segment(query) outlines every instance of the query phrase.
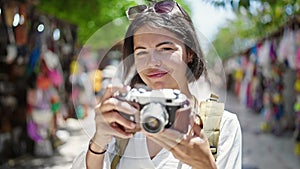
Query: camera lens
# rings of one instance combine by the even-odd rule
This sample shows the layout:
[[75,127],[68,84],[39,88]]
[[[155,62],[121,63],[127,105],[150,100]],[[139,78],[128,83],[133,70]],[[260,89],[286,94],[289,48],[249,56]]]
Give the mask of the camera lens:
[[158,131],[156,130],[160,130],[161,122],[159,121],[160,120],[154,117],[146,117],[148,118],[144,119],[143,126],[143,128],[149,132],[151,132],[152,133]]
[[168,122],[168,114],[164,106],[158,103],[150,103],[143,107],[143,108],[141,111],[141,128],[150,133],[157,133],[163,130],[165,126]]

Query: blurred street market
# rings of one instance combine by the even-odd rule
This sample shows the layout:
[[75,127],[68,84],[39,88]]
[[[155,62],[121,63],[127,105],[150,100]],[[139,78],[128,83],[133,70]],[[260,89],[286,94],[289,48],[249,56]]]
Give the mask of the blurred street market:
[[[83,126],[94,127],[90,122],[95,117],[92,110],[103,93],[107,85],[111,83],[114,77],[123,75],[119,72],[123,45],[124,28],[129,21],[124,21],[125,15],[124,11],[130,6],[141,2],[137,0],[101,0],[79,1],[73,4],[72,0],[59,1],[51,0],[0,0],[0,158],[0,169],[62,169],[71,168],[74,158],[81,152],[87,148],[91,135],[87,133]],[[178,2],[189,8],[194,20],[202,26],[203,22],[198,14],[200,10],[205,8],[227,12],[228,16],[223,16],[224,25],[212,26],[219,29],[211,35],[203,34],[204,53],[208,60],[209,73],[213,79],[213,84],[225,104],[227,110],[236,114],[238,118],[242,129],[243,150],[242,159],[243,169],[299,169],[300,163],[300,1],[295,0],[285,1],[277,0],[273,1],[267,0],[239,0],[233,1],[219,0],[205,1],[200,3],[196,0],[179,0]],[[109,10],[115,10],[107,15]]]
[[[293,133],[289,132],[280,136],[276,136],[270,133],[264,133],[260,131],[260,123],[264,121],[262,117],[253,111],[240,104],[237,98],[232,93],[228,93],[227,98],[227,110],[234,112],[239,112],[237,114],[242,127],[243,141],[243,169],[298,169],[300,164],[300,159],[293,154],[295,141],[292,137]],[[73,159],[82,151],[86,149],[88,140],[90,139],[86,133],[82,128],[82,125],[89,125],[84,123],[92,118],[92,115],[83,120],[70,119],[63,130],[69,132],[64,136],[67,141],[59,147],[52,157],[37,158],[31,155],[25,155],[17,158],[11,159],[4,164],[0,165],[0,169],[62,169],[71,168]]]

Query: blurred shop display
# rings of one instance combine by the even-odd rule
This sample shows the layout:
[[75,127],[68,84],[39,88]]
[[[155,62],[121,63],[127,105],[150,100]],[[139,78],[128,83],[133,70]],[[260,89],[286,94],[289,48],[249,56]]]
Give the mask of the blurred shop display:
[[71,84],[68,79],[70,72],[70,64],[73,59],[76,52],[75,49],[77,26],[69,23],[36,11],[33,0],[24,1],[10,0],[0,0],[0,106],[0,164],[9,158],[29,153],[39,156],[51,156],[57,146],[63,143],[57,135],[57,129],[64,120],[69,117],[72,111],[72,106],[68,98],[71,92]]
[[241,102],[248,107],[253,109],[264,117],[264,121],[261,125],[261,130],[265,132],[270,132],[278,136],[280,136],[289,131],[294,131],[295,145],[295,154],[300,156],[300,17],[296,16],[275,32],[259,41],[249,49],[240,54],[239,56],[233,57],[225,61],[225,68],[227,76],[234,81],[229,84],[228,89],[233,90],[237,96],[239,96]]
[[108,50],[102,49],[92,49],[88,47],[83,47],[79,53],[77,58],[72,61],[70,65],[70,72],[69,81],[72,85],[72,91],[69,100],[74,106],[75,110],[72,114],[72,116],[77,118],[82,119],[88,116],[89,112],[94,108],[97,102],[103,94],[106,87],[110,83],[116,72],[119,65],[122,53],[122,42],[117,42],[113,47]]

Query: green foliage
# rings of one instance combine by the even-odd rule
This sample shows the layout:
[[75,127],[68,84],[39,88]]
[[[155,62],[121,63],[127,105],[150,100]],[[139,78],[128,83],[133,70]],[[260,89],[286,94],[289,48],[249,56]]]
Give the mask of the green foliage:
[[244,18],[239,17],[238,19],[229,21],[228,22],[226,26],[220,30],[216,38],[213,42],[213,44],[222,59],[224,59],[232,56],[253,45],[258,38],[257,36],[253,35],[253,32],[257,30],[253,23],[249,19],[244,17]]
[[[77,25],[78,27],[78,36],[80,44],[84,44],[98,29],[116,19],[125,16],[125,11],[130,7],[144,2],[144,0],[39,0],[39,4],[37,5],[37,9],[42,12],[47,14],[52,15],[58,18]],[[114,30],[109,30],[107,33],[109,34],[120,33],[119,27]],[[179,3],[183,5],[187,9],[187,5],[180,0]]]
[[40,1],[37,7],[40,11],[77,25],[78,27],[78,34],[79,42],[83,43],[95,32],[102,26],[116,18],[123,16],[125,16],[125,10],[130,6],[134,5],[136,3],[132,0],[123,1],[115,0],[74,0],[40,0]]
[[[224,58],[232,56],[237,53],[241,52],[252,45],[257,41],[269,35],[277,30],[287,22],[292,17],[300,13],[300,1],[298,0],[235,0],[231,0],[230,4],[232,8],[235,12],[237,17],[235,20],[228,21],[228,23],[225,27],[221,29],[213,43],[220,56]],[[225,0],[213,0],[209,2],[218,7],[220,1],[224,2],[224,3],[229,1]]]

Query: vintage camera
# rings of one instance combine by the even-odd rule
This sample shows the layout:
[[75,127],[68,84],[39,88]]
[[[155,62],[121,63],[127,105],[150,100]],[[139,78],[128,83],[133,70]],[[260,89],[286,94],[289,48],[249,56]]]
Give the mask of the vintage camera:
[[147,132],[152,133],[158,133],[165,128],[170,128],[174,122],[177,109],[182,108],[187,102],[187,97],[178,90],[174,89],[166,89],[152,90],[148,91],[142,88],[136,89],[138,88],[134,88],[125,93],[121,93],[119,92],[115,93],[115,97],[120,100],[127,101],[133,103],[137,103],[140,108],[140,113],[137,115],[129,115],[125,113],[120,112],[124,117],[136,123],[139,123],[141,128]]

